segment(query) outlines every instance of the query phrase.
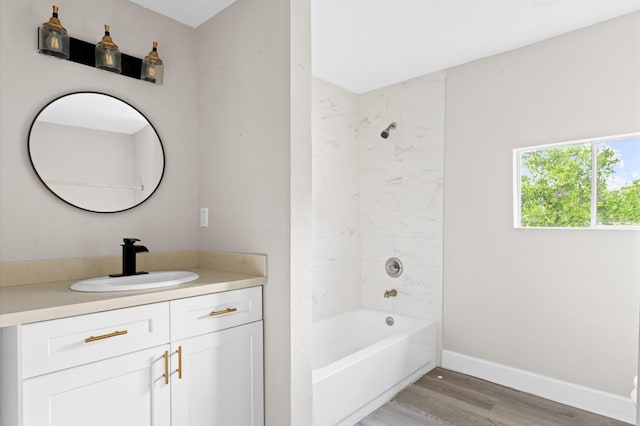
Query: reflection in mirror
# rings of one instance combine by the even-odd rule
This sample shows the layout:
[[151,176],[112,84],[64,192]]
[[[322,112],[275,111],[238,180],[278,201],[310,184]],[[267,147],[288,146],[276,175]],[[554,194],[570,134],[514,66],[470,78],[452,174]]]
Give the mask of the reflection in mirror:
[[152,195],[160,184],[164,171],[164,151],[159,136],[149,121],[137,110],[123,101],[108,95],[90,92],[68,94],[53,101],[43,108],[33,121],[29,136],[29,155],[36,174],[55,195],[75,207],[94,212],[118,212],[132,208],[142,203]]

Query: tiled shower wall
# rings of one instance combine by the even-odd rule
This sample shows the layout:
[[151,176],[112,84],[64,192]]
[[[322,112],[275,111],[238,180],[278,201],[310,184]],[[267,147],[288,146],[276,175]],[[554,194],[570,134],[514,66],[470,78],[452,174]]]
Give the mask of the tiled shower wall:
[[[441,323],[442,309],[442,247],[445,72],[441,71],[363,94],[357,95],[317,79],[313,80],[313,184],[314,268],[313,272],[314,320],[358,306],[364,306],[431,319]],[[388,277],[384,268],[386,259],[396,256],[404,263],[404,274],[396,279]],[[388,139],[381,138],[380,134],[392,121],[398,124]],[[384,299],[384,291],[393,288],[398,290],[398,297]]]
[[[442,301],[443,172],[444,140],[445,71],[410,80],[360,95],[358,105],[358,133],[356,140],[359,147],[361,267],[362,300],[364,306],[441,321]],[[390,278],[385,271],[385,260],[390,257],[397,257],[404,263],[404,273],[398,278]],[[397,127],[387,139],[382,139],[379,133],[392,122],[397,122]],[[383,297],[385,289],[398,289],[398,297],[387,299]]]
[[357,116],[356,111],[358,96],[343,89],[318,79],[313,79],[312,86],[312,236],[313,252],[312,269],[313,319],[317,320],[361,305],[359,207],[359,148],[356,141]]

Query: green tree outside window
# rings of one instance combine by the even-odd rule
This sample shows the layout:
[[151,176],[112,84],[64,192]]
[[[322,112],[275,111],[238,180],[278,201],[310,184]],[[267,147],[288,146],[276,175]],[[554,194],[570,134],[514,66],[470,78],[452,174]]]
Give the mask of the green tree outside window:
[[[520,222],[522,227],[592,227],[592,206],[596,208],[595,225],[630,226],[640,225],[640,170],[634,171],[631,176],[635,176],[634,180],[620,182],[621,178],[616,173],[623,165],[623,160],[615,148],[617,141],[604,143],[587,143],[539,149],[522,152],[520,158]],[[640,139],[627,140],[625,151],[635,158],[628,158],[640,163]],[[592,150],[596,150],[596,180],[592,180]],[[596,203],[592,203],[592,186],[595,182],[597,197]]]

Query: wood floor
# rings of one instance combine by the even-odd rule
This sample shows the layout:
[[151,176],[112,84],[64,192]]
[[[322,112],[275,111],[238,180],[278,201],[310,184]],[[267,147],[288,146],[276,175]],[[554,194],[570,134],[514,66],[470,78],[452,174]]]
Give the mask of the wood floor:
[[590,426],[629,426],[629,424],[567,406],[466,375],[439,368],[436,368],[399,394],[382,407],[359,422],[357,426]]

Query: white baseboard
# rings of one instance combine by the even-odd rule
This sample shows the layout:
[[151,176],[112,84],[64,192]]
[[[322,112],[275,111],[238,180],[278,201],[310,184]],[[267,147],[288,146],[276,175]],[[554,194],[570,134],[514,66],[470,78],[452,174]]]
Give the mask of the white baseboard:
[[571,406],[635,425],[636,417],[636,408],[630,397],[625,397],[562,381],[535,373],[446,350],[442,351],[442,367],[451,370],[483,379],[518,390]]

